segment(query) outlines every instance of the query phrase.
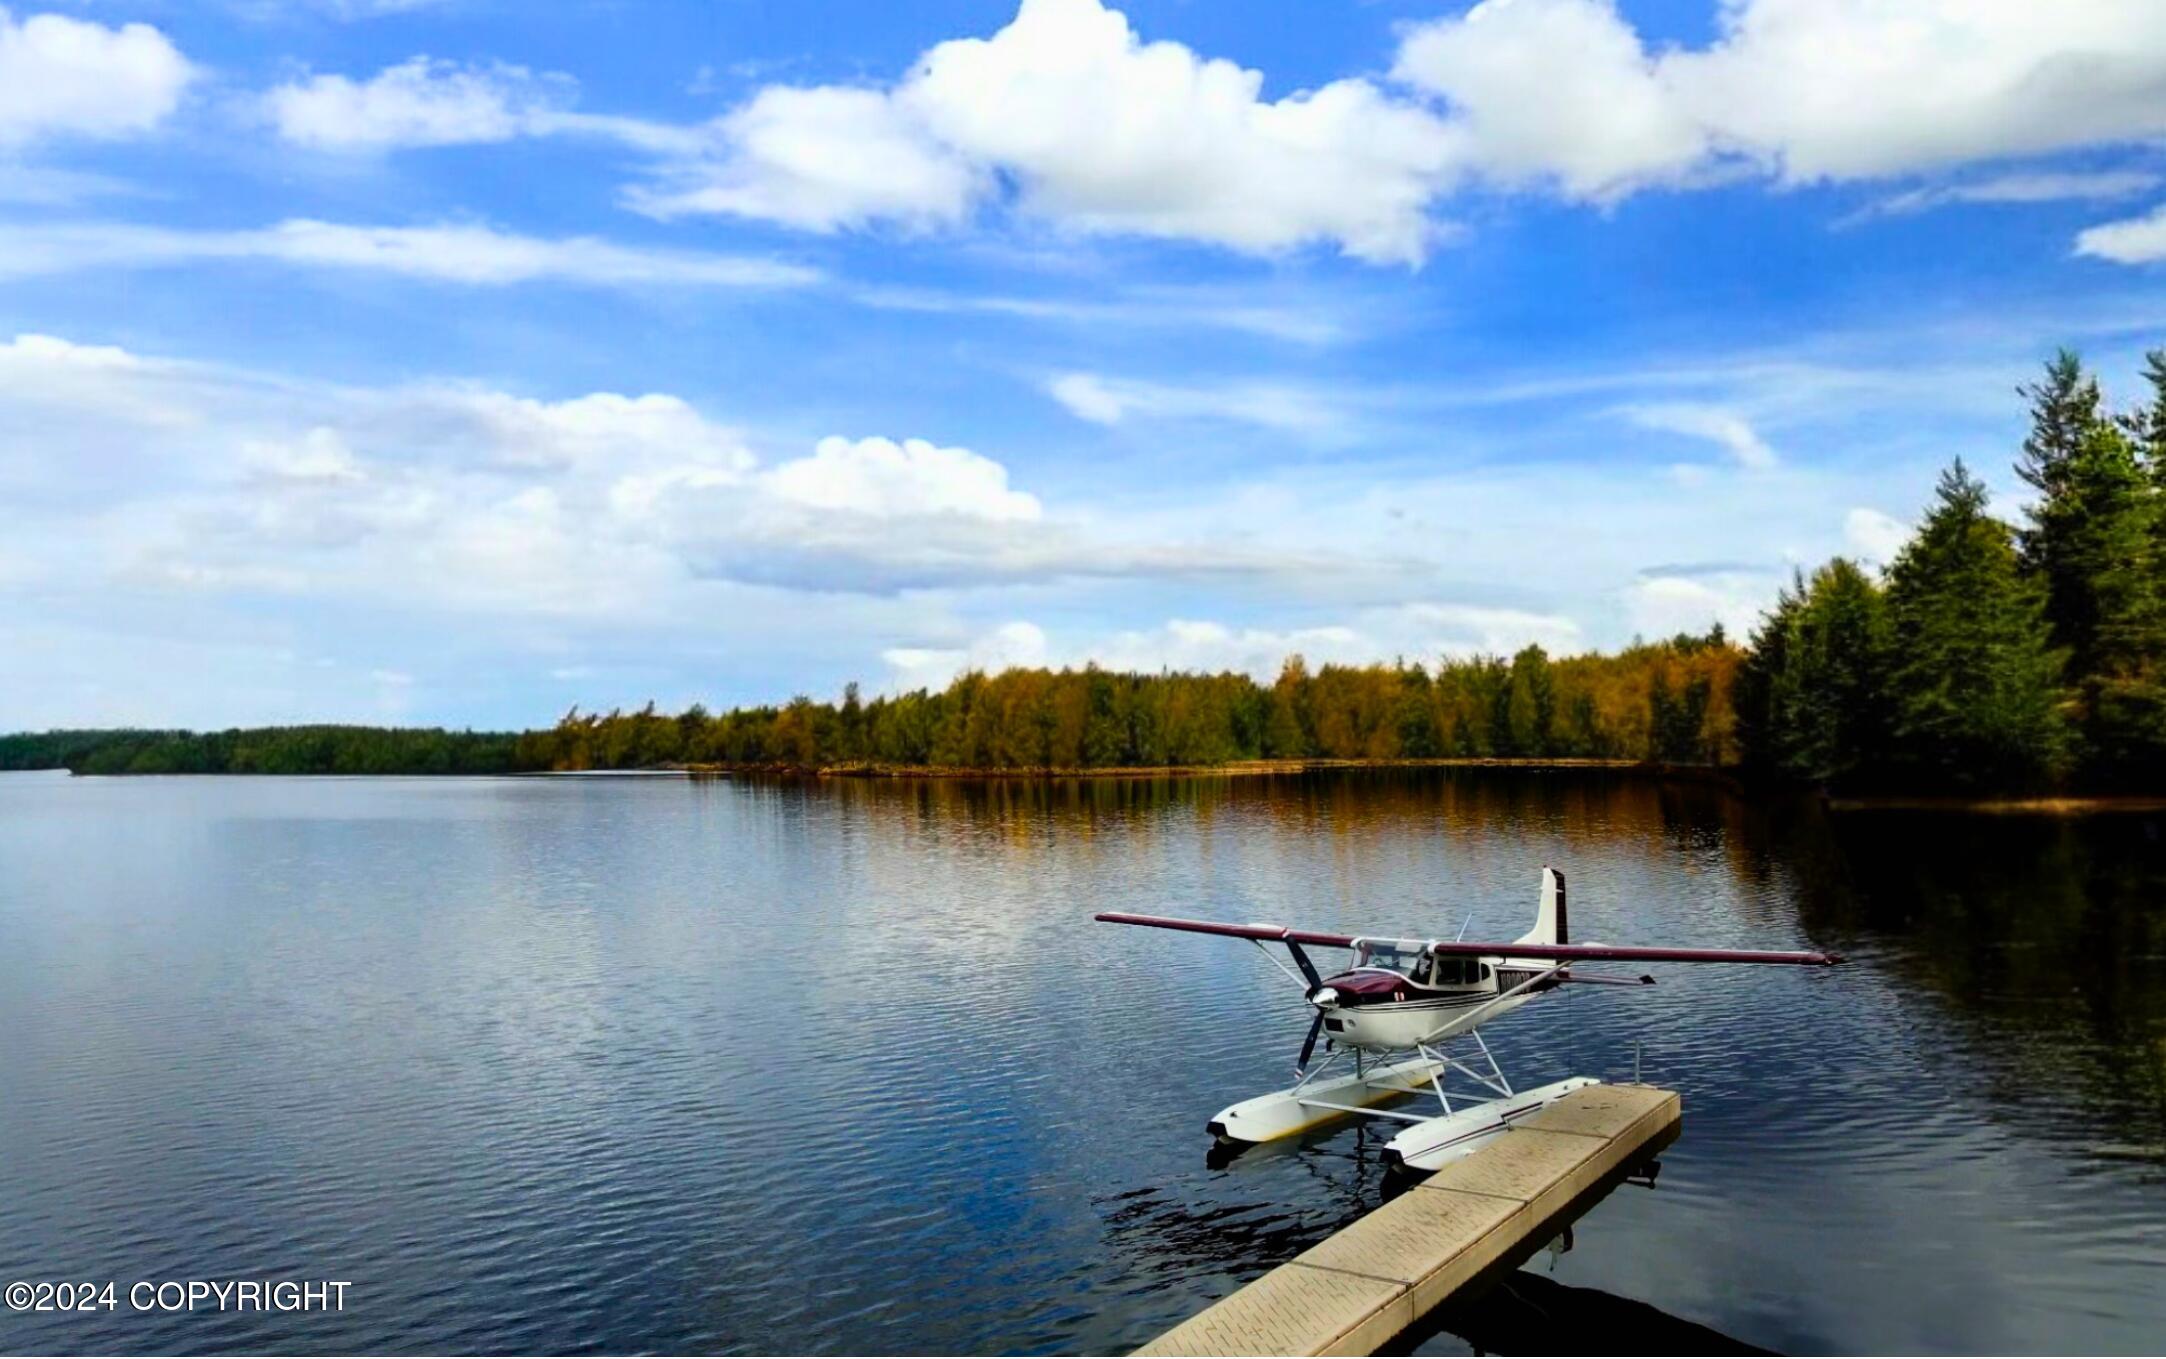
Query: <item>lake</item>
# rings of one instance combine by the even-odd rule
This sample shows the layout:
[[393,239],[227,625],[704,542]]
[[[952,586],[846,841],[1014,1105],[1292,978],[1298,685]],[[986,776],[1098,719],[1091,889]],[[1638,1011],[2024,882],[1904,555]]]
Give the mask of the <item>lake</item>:
[[[1567,870],[1575,939],[1847,952],[1841,969],[1654,966],[1655,988],[1567,988],[1484,1031],[1516,1083],[1633,1072],[1683,1092],[1686,1122],[1653,1190],[1627,1184],[1578,1223],[1571,1251],[1529,1263],[1520,1295],[1651,1310],[1742,1344],[1784,1351],[2155,1351],[2166,1347],[2166,849],[2157,815],[2043,818],[1828,813],[1625,775],[1426,771],[1084,782],[731,782],[653,778],[112,780],[0,775],[0,1280],[349,1280],[342,1312],[0,1314],[0,1351],[518,1351],[1123,1352],[1376,1205],[1384,1191],[1378,1132],[1359,1128],[1212,1166],[1203,1123],[1225,1103],[1284,1084],[1308,1016],[1297,989],[1245,943],[1092,924],[1092,911],[1118,909],[1373,932],[1515,937],[1531,920],[1540,865]],[[1466,1353],[1467,1338],[1440,1330],[1421,1349]]]

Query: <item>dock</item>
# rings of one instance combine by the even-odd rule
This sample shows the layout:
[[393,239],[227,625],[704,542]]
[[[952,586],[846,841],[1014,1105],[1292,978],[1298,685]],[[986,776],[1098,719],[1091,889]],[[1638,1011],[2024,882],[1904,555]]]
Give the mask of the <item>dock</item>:
[[1602,1084],[1575,1091],[1300,1255],[1250,1283],[1136,1351],[1143,1355],[1370,1355],[1469,1285],[1514,1267],[1678,1135],[1682,1102],[1675,1092],[1634,1084]]

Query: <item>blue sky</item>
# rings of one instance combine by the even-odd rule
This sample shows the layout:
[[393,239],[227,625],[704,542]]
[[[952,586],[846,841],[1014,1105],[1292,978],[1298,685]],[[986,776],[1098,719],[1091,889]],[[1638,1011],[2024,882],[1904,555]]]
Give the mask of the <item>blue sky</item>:
[[2057,344],[2077,345],[2124,401],[2143,350],[2166,342],[2166,24],[2151,1],[1712,0],[1309,3],[513,4],[508,0],[89,0],[0,14],[0,728],[350,719],[528,726],[572,706],[741,702],[941,682],[967,664],[1275,667],[1290,649],[1322,661],[1589,647],[1753,617],[1794,568],[1842,552],[1884,562],[1949,457],[1966,456],[2015,512],[2021,383]]

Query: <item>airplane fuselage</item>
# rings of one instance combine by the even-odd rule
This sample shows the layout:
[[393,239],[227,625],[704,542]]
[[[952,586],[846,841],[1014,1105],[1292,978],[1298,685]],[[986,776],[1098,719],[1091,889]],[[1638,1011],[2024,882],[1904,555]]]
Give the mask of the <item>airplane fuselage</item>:
[[1434,1043],[1506,1014],[1558,984],[1557,977],[1540,980],[1513,995],[1504,994],[1550,970],[1547,966],[1498,958],[1437,960],[1433,972],[1421,967],[1413,974],[1382,966],[1361,965],[1325,979],[1314,1000],[1323,1013],[1323,1036],[1336,1045],[1378,1051],[1410,1048],[1418,1043]]

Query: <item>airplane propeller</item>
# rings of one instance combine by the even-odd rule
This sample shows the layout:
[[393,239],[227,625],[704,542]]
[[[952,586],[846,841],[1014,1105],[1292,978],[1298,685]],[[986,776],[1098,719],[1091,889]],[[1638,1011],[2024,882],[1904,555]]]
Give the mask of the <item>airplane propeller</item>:
[[[1298,941],[1288,938],[1285,942],[1294,961],[1308,983],[1304,998],[1316,1004],[1319,993],[1327,990],[1318,971]],[[1296,1069],[1305,1069],[1309,1063],[1324,1022],[1326,1005],[1318,1004],[1301,1049]]]
[[1297,1063],[1297,1070],[1305,1070],[1312,1056],[1315,1045],[1324,1022],[1325,1013],[1322,1009],[1318,1009],[1305,1037]]
[[1308,983],[1308,994],[1313,994],[1322,984],[1322,977],[1299,942],[1288,937],[1285,942],[1294,961]]

